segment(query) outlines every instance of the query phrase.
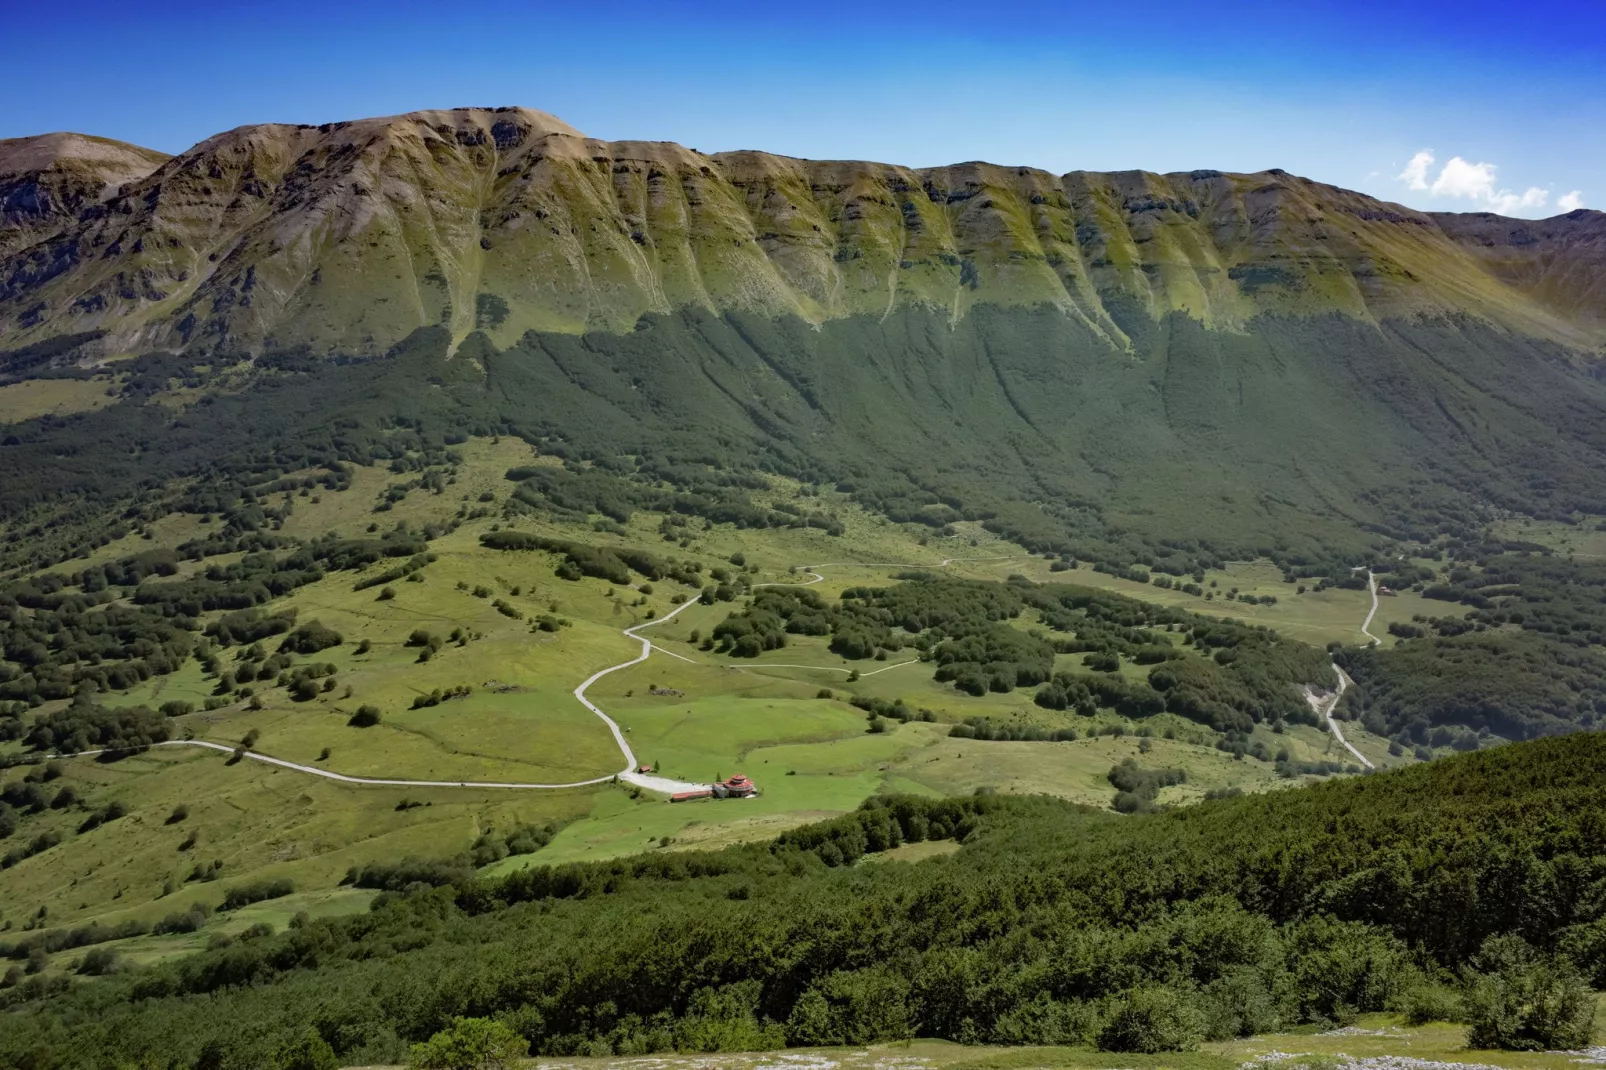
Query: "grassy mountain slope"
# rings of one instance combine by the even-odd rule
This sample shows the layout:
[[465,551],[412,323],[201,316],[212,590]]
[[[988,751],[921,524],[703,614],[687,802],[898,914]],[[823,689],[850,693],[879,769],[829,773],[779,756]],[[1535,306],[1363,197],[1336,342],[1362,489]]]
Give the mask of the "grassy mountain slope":
[[1181,311],[1215,329],[1240,331],[1258,314],[1343,315],[1364,320],[1461,314],[1534,336],[1588,348],[1600,332],[1492,271],[1431,216],[1282,173],[1051,173],[979,163],[920,170],[865,162],[797,160],[751,151],[708,156],[667,142],[599,142],[542,113],[519,109],[457,109],[310,127],[262,124],[219,134],[173,159],[61,233],[29,244],[13,235],[0,271],[0,348],[14,349],[66,334],[107,331],[91,351],[109,355],[180,346],[202,351],[308,344],[319,352],[380,353],[419,326],[445,325],[456,342],[478,327],[506,346],[526,332],[626,331],[643,315],[693,308],[801,318],[813,323],[920,307],[959,323],[977,305],[1056,308],[1070,331],[1089,331],[1120,350],[1132,342],[1117,307],[1134,305],[1152,320]]
[[1476,256],[1487,270],[1516,289],[1598,336],[1606,320],[1606,213],[1578,209],[1563,216],[1542,220],[1515,220],[1487,213],[1439,214],[1432,216],[1445,233]]

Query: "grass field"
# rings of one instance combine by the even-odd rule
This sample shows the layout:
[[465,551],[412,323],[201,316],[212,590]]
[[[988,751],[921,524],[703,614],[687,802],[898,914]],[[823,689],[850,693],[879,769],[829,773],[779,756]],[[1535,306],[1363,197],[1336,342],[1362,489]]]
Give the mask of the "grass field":
[[[602,678],[588,694],[620,723],[638,757],[673,779],[703,782],[745,771],[760,784],[760,799],[676,804],[619,785],[551,792],[354,787],[201,750],[166,748],[113,763],[67,761],[65,776],[90,807],[120,799],[130,816],[77,836],[82,809],[29,817],[29,829],[62,831],[64,842],[0,875],[4,919],[18,927],[48,905],[48,925],[166,916],[200,899],[215,903],[230,880],[288,876],[299,890],[285,905],[250,909],[277,926],[297,910],[360,909],[361,896],[335,888],[348,867],[373,859],[457,854],[490,825],[520,821],[563,826],[547,848],[493,868],[611,857],[638,851],[704,848],[755,839],[852,808],[877,791],[1050,793],[1101,807],[1114,795],[1105,773],[1124,758],[1186,770],[1186,783],[1165,790],[1161,802],[1186,803],[1217,787],[1267,790],[1285,786],[1269,764],[1216,751],[1211,733],[1168,714],[1140,726],[1108,712],[1089,718],[1036,708],[1029,690],[972,697],[940,683],[912,653],[851,664],[807,636],[753,660],[701,652],[695,643],[740,604],[695,605],[645,634],[663,649],[643,663]],[[198,710],[174,722],[179,734],[232,746],[254,731],[257,751],[342,774],[392,778],[563,783],[613,774],[623,763],[608,729],[570,694],[589,673],[634,657],[640,646],[620,630],[665,614],[696,591],[665,580],[648,593],[596,579],[558,580],[552,554],[485,550],[478,540],[497,520],[471,519],[430,544],[437,559],[410,580],[355,591],[365,573],[336,572],[266,607],[334,628],[345,642],[304,660],[334,665],[333,687],[302,703],[268,680],[210,713],[198,709],[218,686],[191,660],[177,672],[101,700],[113,706],[188,701]],[[997,580],[1011,576],[1093,585],[1167,605],[1262,623],[1312,643],[1358,641],[1366,594],[1342,589],[1298,595],[1268,563],[1237,564],[1210,576],[1217,588],[1278,595],[1275,607],[1202,599],[1081,569],[1061,573],[971,524],[956,538],[926,537],[837,500],[843,532],[698,526],[687,548],[664,545],[655,515],[637,513],[624,532],[579,531],[521,518],[518,529],[723,563],[740,552],[753,582],[807,582],[800,566],[821,566],[813,589],[830,598],[847,586],[890,583],[902,566],[945,569],[954,575]],[[534,460],[523,442],[480,440],[459,447],[464,459],[442,491],[391,492],[415,477],[358,467],[348,490],[297,492],[284,532],[304,536],[443,522],[506,496],[505,469]],[[1057,743],[985,742],[947,737],[947,724],[909,723],[872,735],[853,695],[902,700],[950,722],[976,715],[1079,730],[1080,740]],[[170,517],[62,569],[188,540],[206,529],[197,518]],[[1280,736],[1261,728],[1255,737],[1301,761],[1343,756],[1327,733],[1296,726]],[[201,936],[136,939],[130,955],[163,955]],[[381,709],[379,725],[357,729],[346,722],[360,704]],[[419,628],[444,641],[427,661],[408,637]],[[221,882],[185,880],[198,862],[221,862]],[[1360,747],[1382,765],[1387,745],[1352,728]],[[1405,596],[1385,601],[1380,622],[1416,611]],[[471,694],[414,709],[415,698],[462,688]],[[251,910],[209,924],[207,931],[243,928]],[[803,501],[796,486],[777,480],[773,499]],[[542,613],[570,622],[553,633],[532,627]],[[180,802],[191,808],[185,823],[163,824]],[[1126,736],[1092,735],[1120,724]],[[405,797],[428,805],[397,811]],[[177,849],[192,829],[200,843]]]
[[1496,521],[1492,526],[1492,532],[1499,538],[1539,543],[1567,556],[1585,559],[1606,559],[1606,529],[1601,518],[1588,518],[1580,524],[1568,524],[1557,521],[1522,519]]
[[12,383],[0,386],[0,424],[10,424],[48,415],[65,415],[103,408],[116,400],[110,392],[112,380],[106,376],[89,379],[39,379]]

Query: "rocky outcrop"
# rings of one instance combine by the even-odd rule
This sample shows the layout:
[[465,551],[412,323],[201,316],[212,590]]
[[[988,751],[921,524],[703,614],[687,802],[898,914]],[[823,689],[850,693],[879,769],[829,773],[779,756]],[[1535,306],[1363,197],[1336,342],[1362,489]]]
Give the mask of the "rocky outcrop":
[[69,133],[55,133],[0,141],[0,257],[45,239],[77,221],[86,211],[113,196],[125,184],[147,176],[168,158],[165,154],[116,141]]

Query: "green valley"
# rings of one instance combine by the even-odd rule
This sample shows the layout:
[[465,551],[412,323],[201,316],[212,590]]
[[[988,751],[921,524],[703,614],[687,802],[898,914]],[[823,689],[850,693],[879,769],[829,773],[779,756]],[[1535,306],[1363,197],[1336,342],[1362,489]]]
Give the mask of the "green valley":
[[805,1066],[1347,1067],[1407,1055],[1539,1070],[1588,1045],[1606,972],[1600,798],[1606,711],[1606,386],[1595,305],[1606,216],[1583,208],[1544,222],[1421,212],[1283,172],[1062,173],[976,163],[924,168],[600,140],[527,108],[467,108],[320,124],[240,126],[174,156],[77,134],[0,141],[0,1068],[508,1067],[526,1054],[582,1067],[651,1056],[668,1068],[705,1052],[754,1068],[783,1047]]

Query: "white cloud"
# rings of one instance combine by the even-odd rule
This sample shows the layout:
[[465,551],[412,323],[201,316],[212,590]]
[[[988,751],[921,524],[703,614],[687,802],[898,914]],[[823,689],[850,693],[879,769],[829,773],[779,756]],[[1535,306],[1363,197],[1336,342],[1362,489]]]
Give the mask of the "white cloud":
[[[1521,192],[1500,188],[1497,182],[1497,165],[1487,162],[1474,163],[1455,155],[1440,168],[1436,177],[1429,178],[1437,159],[1429,149],[1416,153],[1396,179],[1412,190],[1425,191],[1432,197],[1474,201],[1477,209],[1505,215],[1530,214],[1545,207],[1549,199],[1549,190],[1534,185]],[[1581,206],[1580,194],[1575,191],[1563,197],[1557,205],[1563,212]]]
[[1446,163],[1430,189],[1433,196],[1463,197],[1473,199],[1492,199],[1495,194],[1495,166],[1488,163],[1472,164],[1457,155]]
[[1558,199],[1556,206],[1559,211],[1564,213],[1574,211],[1584,207],[1581,191],[1575,190],[1569,192]]
[[1531,187],[1519,195],[1509,191],[1501,191],[1486,198],[1489,209],[1497,214],[1508,215],[1518,214],[1527,210],[1543,208],[1547,203],[1549,195],[1548,191],[1535,187]]
[[1422,150],[1415,154],[1397,178],[1405,182],[1411,189],[1422,190],[1428,189],[1427,176],[1428,170],[1435,161],[1433,153],[1427,150]]

